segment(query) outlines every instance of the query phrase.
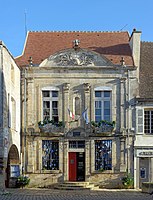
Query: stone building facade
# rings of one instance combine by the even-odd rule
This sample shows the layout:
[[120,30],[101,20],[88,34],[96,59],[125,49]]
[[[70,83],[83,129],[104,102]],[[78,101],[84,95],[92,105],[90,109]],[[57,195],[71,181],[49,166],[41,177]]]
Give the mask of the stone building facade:
[[140,66],[140,75],[139,73],[140,78],[139,95],[135,102],[136,114],[136,132],[134,146],[134,172],[135,188],[141,188],[143,182],[153,182],[153,124],[152,126],[153,120],[153,84],[152,80],[153,68],[153,58],[152,60],[153,52],[153,43],[151,42],[141,42]]
[[20,155],[20,120],[21,122],[20,115],[20,109],[21,111],[20,104],[20,70],[16,64],[13,57],[6,47],[2,41],[0,41],[0,182],[1,184],[0,188],[4,188],[6,184],[6,186],[12,185],[14,181],[14,177],[18,176],[20,172],[19,173]]
[[31,177],[31,185],[44,186],[59,182],[76,181],[81,181],[98,182],[106,186],[107,184],[117,186],[128,169],[129,173],[133,174],[133,147],[136,128],[136,123],[135,118],[136,108],[132,106],[139,93],[138,87],[139,79],[140,41],[141,32],[134,30],[131,36],[127,32],[29,32],[27,36],[25,47],[22,55],[15,60],[22,69],[22,130],[22,146],[23,160],[22,164],[26,173]]

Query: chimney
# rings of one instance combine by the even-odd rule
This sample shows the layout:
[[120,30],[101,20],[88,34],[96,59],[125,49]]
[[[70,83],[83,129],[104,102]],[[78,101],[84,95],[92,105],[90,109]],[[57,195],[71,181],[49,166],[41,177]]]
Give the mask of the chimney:
[[132,54],[134,61],[134,65],[138,67],[139,67],[140,57],[140,44],[141,40],[140,39],[141,35],[141,31],[138,31],[134,28],[130,38],[129,44],[131,48],[132,52]]

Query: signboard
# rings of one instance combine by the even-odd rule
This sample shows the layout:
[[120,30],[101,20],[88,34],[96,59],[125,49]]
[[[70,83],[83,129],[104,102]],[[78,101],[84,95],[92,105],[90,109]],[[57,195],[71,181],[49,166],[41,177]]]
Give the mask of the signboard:
[[153,157],[153,149],[138,149],[136,154],[138,158],[139,157]]

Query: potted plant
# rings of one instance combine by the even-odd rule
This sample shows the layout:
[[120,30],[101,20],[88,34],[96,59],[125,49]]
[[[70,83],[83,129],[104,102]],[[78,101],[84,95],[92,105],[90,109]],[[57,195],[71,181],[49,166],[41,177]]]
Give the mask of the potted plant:
[[20,175],[22,176],[19,176],[16,183],[17,187],[22,187],[22,188],[29,184],[30,180],[31,179],[26,176]]

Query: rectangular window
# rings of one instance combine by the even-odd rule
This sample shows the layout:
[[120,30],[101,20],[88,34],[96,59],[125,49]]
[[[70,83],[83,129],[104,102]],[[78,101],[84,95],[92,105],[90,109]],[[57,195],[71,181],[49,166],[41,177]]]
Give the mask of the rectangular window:
[[96,140],[95,143],[95,170],[111,170],[112,168],[112,140]]
[[147,133],[152,134],[153,132],[153,110],[145,110],[144,113],[144,129],[145,133]]
[[44,140],[42,142],[42,169],[49,170],[59,170],[59,143],[58,141]]
[[58,122],[58,117],[59,119],[58,114],[58,91],[44,91],[42,92],[43,98],[43,119],[52,120],[55,122]]
[[20,176],[20,170],[19,165],[11,165],[10,168],[10,177],[16,177]]
[[69,141],[69,148],[85,148],[85,141]]
[[95,91],[95,121],[98,122],[102,120],[110,121],[111,119],[111,92],[109,91]]

